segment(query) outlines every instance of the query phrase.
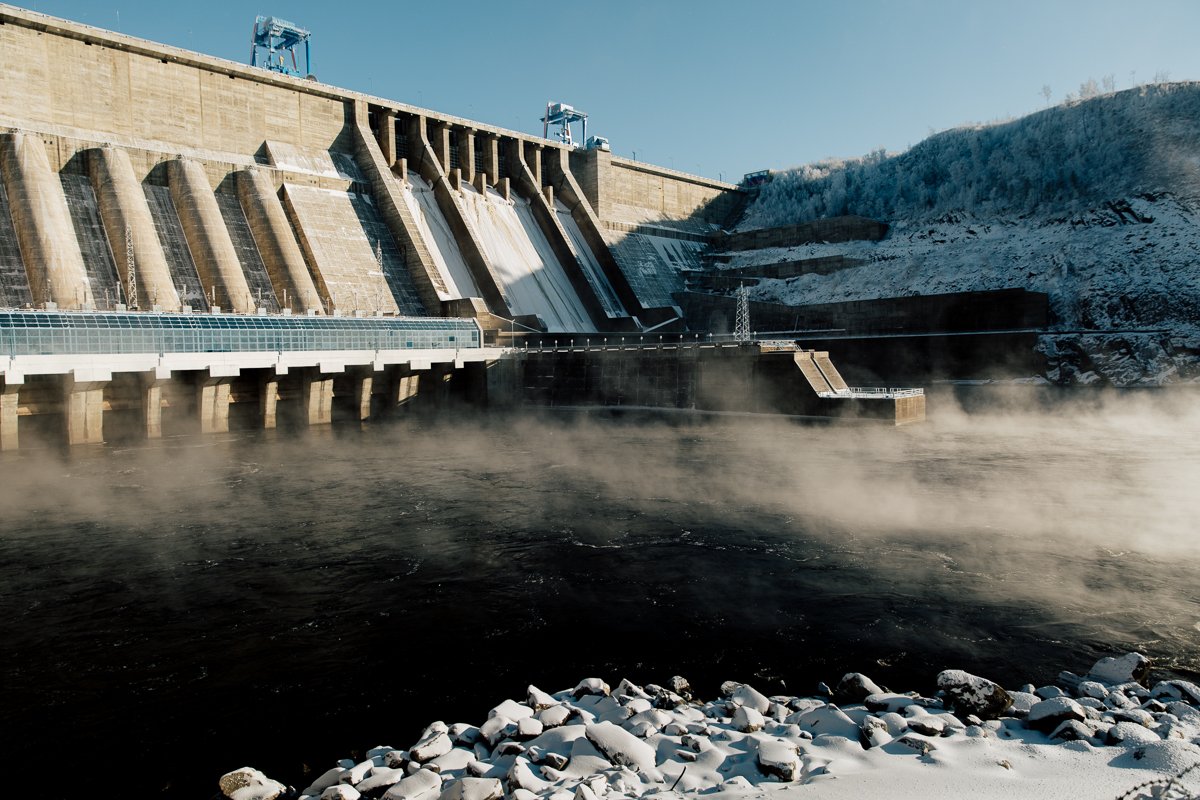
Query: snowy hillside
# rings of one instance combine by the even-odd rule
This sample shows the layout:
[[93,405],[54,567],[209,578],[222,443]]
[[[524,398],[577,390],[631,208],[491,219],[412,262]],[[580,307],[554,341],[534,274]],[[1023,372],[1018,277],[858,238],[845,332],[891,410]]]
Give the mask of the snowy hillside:
[[[735,254],[730,267],[843,254],[865,260],[865,265],[831,274],[763,281],[752,290],[752,298],[795,305],[896,296],[1019,287],[1048,293],[1060,335],[1042,341],[1052,365],[1048,379],[1066,382],[1105,380],[1119,385],[1200,381],[1200,82],[1144,87],[1062,106],[999,125],[959,129],[933,136],[897,157],[874,154],[858,161],[808,166],[775,176],[748,211],[742,228],[784,224],[851,212],[890,222],[889,236],[877,243],[820,244]],[[1061,355],[1063,371],[1054,366]]]

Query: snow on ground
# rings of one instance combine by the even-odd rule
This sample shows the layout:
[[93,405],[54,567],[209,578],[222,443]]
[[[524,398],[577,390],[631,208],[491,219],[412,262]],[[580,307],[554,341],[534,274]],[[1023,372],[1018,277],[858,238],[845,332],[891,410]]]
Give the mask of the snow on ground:
[[[614,689],[596,677],[552,695],[531,686],[523,700],[503,700],[480,725],[432,723],[407,750],[381,746],[368,751],[364,760],[341,760],[297,794],[249,767],[224,775],[219,786],[233,800],[268,800],[280,796],[348,800],[364,796],[401,800],[608,800],[651,797],[667,800],[714,793],[730,798],[963,798],[1059,798],[1188,797],[1200,791],[1200,689],[1187,681],[1162,681],[1147,689],[1148,659],[1136,653],[1098,662],[1086,677],[1064,671],[1055,685],[1006,690],[984,678],[953,669],[940,674],[937,697],[892,693],[854,672],[844,677],[835,690],[817,697],[765,696],[744,683],[726,682],[717,701],[696,702],[686,681],[676,676],[669,687],[622,682]],[[1172,780],[1177,794],[1165,794]]]
[[[1067,216],[985,217],[951,213],[934,220],[897,220],[883,241],[809,245],[734,253],[728,267],[741,267],[840,254],[866,261],[864,265],[829,274],[764,280],[750,290],[750,299],[800,305],[911,295],[1016,288],[1048,293],[1059,336],[1044,338],[1042,347],[1052,361],[1049,379],[1086,383],[1100,375],[1118,385],[1167,383],[1200,380],[1200,270],[1195,267],[1200,248],[1200,214],[1194,206],[1168,195],[1143,195]],[[1054,373],[1059,356],[1071,364],[1071,376]],[[1115,339],[1107,332],[1123,332]]]

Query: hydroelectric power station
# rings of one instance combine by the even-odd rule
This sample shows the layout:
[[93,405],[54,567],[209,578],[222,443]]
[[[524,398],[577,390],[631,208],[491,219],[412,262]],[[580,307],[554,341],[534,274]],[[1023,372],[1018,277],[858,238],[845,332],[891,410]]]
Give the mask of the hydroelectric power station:
[[[793,342],[720,339],[686,319],[676,296],[704,247],[737,219],[746,203],[745,188],[614,156],[603,140],[584,148],[320,84],[278,51],[307,41],[307,32],[280,20],[260,19],[254,28],[271,69],[238,64],[0,4],[0,36],[6,61],[0,88],[0,448],[15,449],[26,435],[95,444],[120,427],[154,438],[167,430],[225,431],[231,421],[273,428],[281,418],[302,425],[330,424],[337,412],[362,420],[411,404],[611,404],[828,415],[844,411],[906,423],[925,417],[921,391],[864,390],[847,387],[825,353],[798,349]],[[547,108],[547,125],[574,109]]]

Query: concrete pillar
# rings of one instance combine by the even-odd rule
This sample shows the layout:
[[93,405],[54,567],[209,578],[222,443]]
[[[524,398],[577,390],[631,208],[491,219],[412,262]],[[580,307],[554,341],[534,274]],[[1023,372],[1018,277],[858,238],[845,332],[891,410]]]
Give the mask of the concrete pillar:
[[471,129],[461,129],[456,131],[459,157],[459,166],[462,177],[469,183],[473,183],[475,174],[475,132]]
[[256,307],[235,249],[215,199],[215,194],[203,167],[197,162],[181,158],[168,162],[168,180],[172,199],[177,211],[187,242],[205,291],[211,296],[215,286],[216,298],[215,305],[242,314],[255,313]]
[[200,379],[197,385],[197,409],[202,433],[221,433],[228,432],[229,426],[230,383],[229,377],[209,377]]
[[69,373],[64,379],[64,405],[67,439],[69,445],[87,444],[103,443],[103,391],[108,381],[78,381]]
[[434,120],[427,120],[427,126],[429,142],[433,152],[444,173],[450,173],[450,137],[451,131],[448,124]]
[[241,204],[281,306],[304,313],[311,309],[322,310],[323,305],[272,180],[265,171],[253,168],[236,172],[236,182]]
[[16,450],[19,444],[18,433],[18,424],[19,394],[22,383],[12,381],[11,376],[6,376],[0,386],[0,451]]
[[0,170],[8,199],[17,239],[35,303],[55,302],[61,308],[93,307],[94,302],[83,259],[59,177],[50,167],[44,143],[39,137],[20,133],[0,135]]
[[148,439],[162,438],[162,418],[163,386],[170,381],[169,377],[165,378],[160,377],[153,372],[142,374],[140,387],[145,433]]
[[304,420],[309,426],[329,424],[332,422],[333,389],[333,379],[331,375],[327,377],[315,370],[306,370],[301,379],[301,393],[302,411]]
[[494,186],[499,181],[499,135],[487,133],[482,143],[483,151],[483,165],[487,183]]
[[394,409],[411,404],[417,397],[419,393],[419,373],[415,373],[406,367],[401,367],[394,376],[388,395],[389,404]]
[[138,305],[148,309],[157,304],[171,311],[177,310],[181,304],[142,186],[133,169],[127,151],[118,148],[106,147],[89,151],[88,158],[89,173],[101,216],[127,299],[130,295],[130,277],[127,270],[126,229],[131,231]]
[[371,417],[371,400],[374,380],[372,372],[369,368],[353,376],[354,384],[355,406],[357,410],[357,420],[366,421]]
[[377,132],[378,140],[385,162],[389,167],[395,164],[397,160],[396,121],[395,112],[381,109],[378,113],[378,128]]
[[524,157],[527,165],[533,176],[536,186],[540,188],[543,184],[542,153],[543,148],[535,143],[531,142],[524,142]]
[[277,407],[279,396],[278,387],[279,383],[277,375],[271,374],[264,378],[260,386],[260,407],[262,428],[268,430],[277,428]]

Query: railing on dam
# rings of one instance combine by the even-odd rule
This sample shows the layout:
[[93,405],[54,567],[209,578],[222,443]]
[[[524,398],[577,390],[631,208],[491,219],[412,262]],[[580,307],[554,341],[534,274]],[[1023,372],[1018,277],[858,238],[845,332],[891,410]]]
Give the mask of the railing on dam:
[[96,312],[0,311],[0,355],[121,354],[287,351],[476,349],[482,346],[481,330],[474,320],[462,318],[388,318],[257,316],[210,314],[179,314]]

